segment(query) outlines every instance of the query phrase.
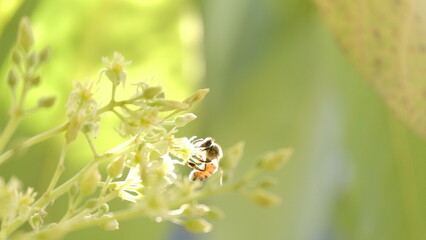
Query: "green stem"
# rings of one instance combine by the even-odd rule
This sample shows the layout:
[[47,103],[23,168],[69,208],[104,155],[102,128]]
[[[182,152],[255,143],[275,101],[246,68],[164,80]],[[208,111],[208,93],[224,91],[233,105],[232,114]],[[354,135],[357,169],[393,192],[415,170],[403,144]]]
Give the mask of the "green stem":
[[114,107],[123,107],[128,104],[132,104],[133,102],[142,98],[143,98],[143,95],[139,95],[132,98],[126,100],[118,101],[110,101],[110,103],[101,108],[97,111],[97,114],[101,114],[108,111],[112,111]]
[[101,199],[105,198],[105,196],[104,196],[109,185],[112,181],[113,180],[108,174],[106,181],[105,179],[105,184],[103,186],[99,195],[100,200]]
[[75,175],[66,182],[61,185],[50,192],[50,194],[46,195],[43,196],[39,199],[33,204],[33,208],[42,208],[68,191],[69,189],[72,185],[80,180],[86,171],[86,170],[91,168],[97,161],[92,160],[82,169]]
[[7,151],[1,155],[0,156],[0,165],[5,162],[5,161],[16,153],[20,151],[19,150],[28,148],[33,145],[48,139],[55,136],[60,133],[66,130],[68,125],[68,123],[64,123],[64,124],[34,136],[28,139],[22,143],[18,145]]
[[110,102],[110,103],[99,109],[98,110],[96,113],[98,115],[99,115],[105,112],[110,111],[113,109],[115,104],[114,104]]
[[97,152],[92,140],[88,134],[86,133],[84,134],[88,143],[93,154],[95,158],[98,158],[100,156]]
[[25,81],[23,86],[22,89],[21,95],[19,97],[17,104],[12,106],[11,109],[11,117],[8,122],[6,126],[0,136],[0,152],[1,154],[8,143],[10,139],[16,130],[23,116],[23,106],[27,92],[28,92],[28,85],[26,81]]
[[115,103],[116,89],[117,86],[114,84],[112,86],[111,101],[111,103]]
[[0,152],[1,154],[8,143],[10,139],[15,131],[21,120],[21,115],[17,113],[13,113],[7,124],[4,129],[0,136]]
[[7,216],[2,219],[2,220],[0,232],[0,240],[5,240],[7,239],[7,235],[6,230],[8,228],[9,218]]
[[64,163],[65,158],[68,150],[68,141],[67,143],[66,141],[61,150],[60,156],[57,167],[53,176],[47,189],[45,193],[45,195],[49,195],[56,185],[59,180],[60,177],[65,168]]
[[143,95],[141,94],[139,95],[129,99],[117,102],[118,104],[123,105],[127,104],[131,104],[135,101],[143,98]]
[[59,224],[61,224],[63,223],[76,213],[76,206],[77,208],[80,202],[81,202],[84,197],[80,193],[77,198],[69,198],[71,199],[68,204],[68,208],[67,211],[59,222]]

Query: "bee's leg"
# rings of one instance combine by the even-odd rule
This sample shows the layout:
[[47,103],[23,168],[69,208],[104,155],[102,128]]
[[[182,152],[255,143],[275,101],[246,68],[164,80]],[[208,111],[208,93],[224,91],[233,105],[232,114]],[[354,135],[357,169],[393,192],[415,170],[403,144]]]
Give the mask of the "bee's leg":
[[195,159],[202,163],[206,162],[206,161],[205,157],[203,157],[195,155],[196,156],[193,156]]
[[204,169],[202,169],[196,165],[196,164],[192,162],[188,162],[188,165],[196,170],[201,171],[205,171],[206,170],[206,166],[204,163]]

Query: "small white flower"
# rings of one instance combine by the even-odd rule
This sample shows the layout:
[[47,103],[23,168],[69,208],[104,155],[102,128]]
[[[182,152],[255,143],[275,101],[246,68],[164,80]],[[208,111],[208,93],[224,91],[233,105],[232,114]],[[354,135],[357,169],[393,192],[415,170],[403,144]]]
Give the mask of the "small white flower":
[[125,68],[129,65],[130,65],[131,61],[126,61],[123,55],[117,52],[114,52],[113,57],[114,58],[110,61],[107,57],[103,57],[102,60],[106,68],[105,73],[106,75],[113,84],[113,85],[117,86],[121,83],[125,84],[126,79],[127,75]]
[[119,190],[119,197],[123,199],[124,200],[136,203],[138,199],[142,198],[143,195],[142,195],[141,191],[144,187],[141,180],[139,170],[136,166],[132,168],[131,167],[126,178],[124,181],[120,181],[114,182]]
[[175,172],[174,171],[175,167],[174,166],[175,160],[174,160],[168,155],[166,155],[162,157],[163,161],[163,167],[165,174],[164,176],[166,181],[170,184],[174,181],[173,180],[177,179],[177,176]]
[[197,137],[195,136],[194,136],[190,138],[189,139],[185,137],[181,138],[173,138],[172,141],[172,148],[170,151],[171,154],[183,160],[183,164],[185,164],[195,156],[201,156],[203,153],[202,148],[201,150],[197,144],[197,140],[193,140]]
[[26,192],[24,193],[20,191],[22,186],[20,181],[16,178],[12,177],[7,184],[0,177],[0,219],[8,218],[11,219],[18,215],[18,217],[23,218],[28,217],[29,213],[29,206],[34,202],[36,194],[32,188],[28,188]]
[[82,84],[82,82],[74,82],[74,88],[70,94],[68,100],[66,104],[66,109],[67,116],[70,116],[81,109],[89,109],[94,107],[97,105],[96,101],[93,97],[94,93],[92,90],[93,86],[93,82],[89,80],[85,80]]
[[162,126],[163,118],[159,116],[159,112],[157,108],[153,107],[149,108],[142,108],[136,111],[130,111],[124,108],[124,112],[126,121],[122,122],[121,126],[122,136],[131,136],[140,135],[144,136],[149,134],[151,135],[155,135],[155,132],[167,133],[166,129]]

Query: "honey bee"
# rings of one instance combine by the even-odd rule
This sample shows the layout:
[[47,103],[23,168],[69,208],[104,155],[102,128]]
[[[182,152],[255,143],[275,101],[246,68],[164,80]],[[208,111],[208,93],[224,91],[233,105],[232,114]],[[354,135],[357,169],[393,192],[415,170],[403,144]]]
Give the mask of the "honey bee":
[[190,179],[194,181],[197,180],[203,180],[209,177],[217,171],[219,167],[219,161],[223,155],[221,147],[213,141],[215,140],[209,137],[208,138],[202,139],[198,142],[194,143],[198,145],[202,152],[201,156],[195,156],[195,158],[200,164],[198,165],[194,162],[187,162],[188,165],[193,168],[189,176]]

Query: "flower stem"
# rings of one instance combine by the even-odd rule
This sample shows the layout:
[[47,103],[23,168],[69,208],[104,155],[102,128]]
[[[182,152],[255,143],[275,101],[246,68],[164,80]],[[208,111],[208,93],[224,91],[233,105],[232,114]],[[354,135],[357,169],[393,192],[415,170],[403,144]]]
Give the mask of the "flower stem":
[[100,155],[98,154],[96,149],[91,138],[90,138],[89,134],[85,133],[84,135],[85,135],[87,141],[94,156],[94,158],[98,158]]
[[55,136],[60,133],[66,130],[68,123],[64,123],[59,126],[56,127],[47,131],[41,133],[30,138],[18,145],[0,155],[0,165],[6,161],[9,158],[22,149],[25,149],[33,145],[48,139]]
[[60,177],[65,168],[64,166],[64,162],[68,148],[68,142],[66,142],[63,146],[61,150],[61,151],[57,167],[53,176],[47,189],[45,193],[45,195],[49,195],[52,191],[56,185],[59,180]]
[[21,116],[19,114],[15,113],[14,113],[9,120],[3,131],[0,136],[0,152],[1,154],[8,143],[10,139],[15,131],[21,120]]
[[11,117],[8,122],[6,126],[0,136],[0,153],[2,153],[4,149],[9,142],[10,139],[13,135],[22,119],[23,115],[23,107],[26,96],[29,88],[28,87],[28,83],[24,81],[24,84],[22,88],[22,91],[17,102],[17,104],[12,106],[10,110],[11,114]]

